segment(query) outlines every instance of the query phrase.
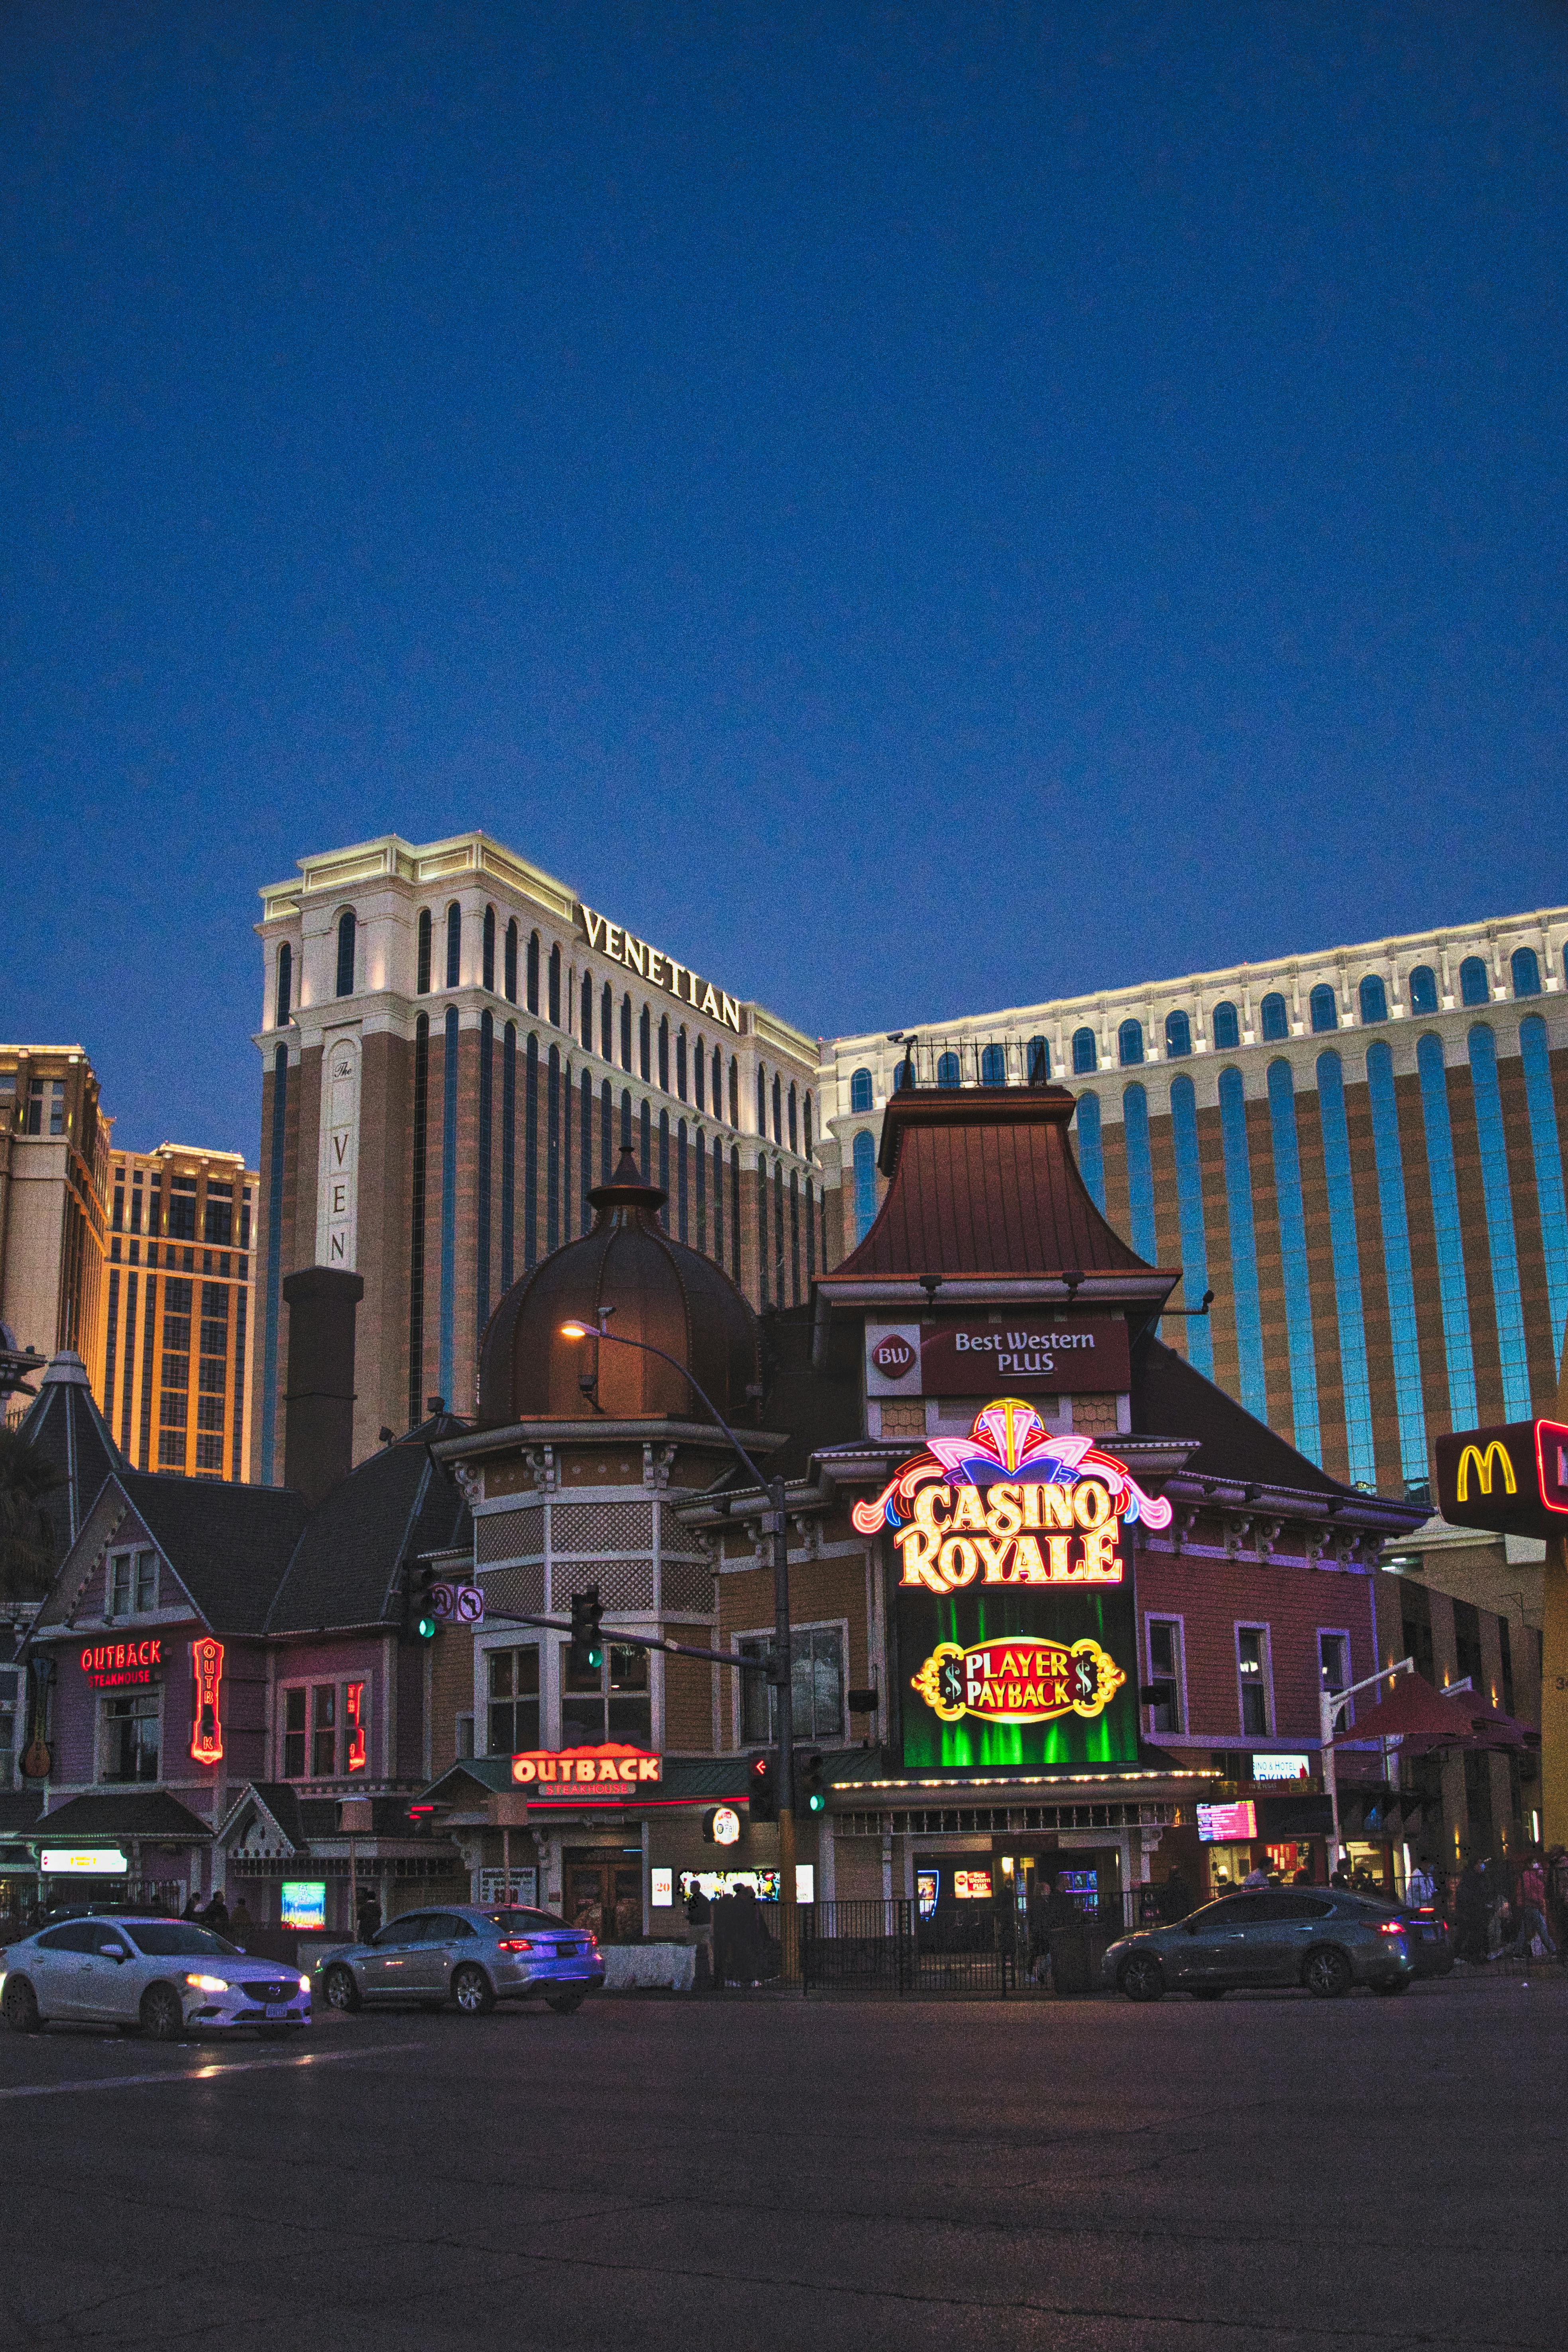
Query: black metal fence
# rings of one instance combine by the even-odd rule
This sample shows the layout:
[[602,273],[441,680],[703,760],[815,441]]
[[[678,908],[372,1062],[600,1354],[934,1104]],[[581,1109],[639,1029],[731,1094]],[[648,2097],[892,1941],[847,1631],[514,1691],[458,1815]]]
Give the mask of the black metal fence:
[[1110,1906],[1105,1916],[1090,1912],[1054,1928],[1048,1937],[1035,1937],[1011,1914],[985,1906],[957,1920],[921,1919],[908,1897],[816,1903],[800,1913],[802,1976],[805,1992],[847,1992],[1005,1998],[1021,1994],[1061,1994],[1089,1992],[1098,1981],[1100,1956],[1124,1927],[1121,1905]]

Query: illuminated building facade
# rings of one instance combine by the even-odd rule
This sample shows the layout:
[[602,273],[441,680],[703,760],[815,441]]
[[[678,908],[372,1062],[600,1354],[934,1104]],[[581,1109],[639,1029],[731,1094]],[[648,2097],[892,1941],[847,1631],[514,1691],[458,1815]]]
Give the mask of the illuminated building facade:
[[[1568,1131],[1568,908],[1555,908],[942,1023],[921,1030],[910,1057],[917,1084],[946,1089],[1019,1083],[1035,1075],[1068,1087],[1078,1098],[1073,1138],[1089,1192],[1146,1259],[1182,1269],[1184,1306],[1215,1293],[1208,1318],[1164,1324],[1162,1336],[1316,1464],[1352,1484],[1419,1497],[1429,1490],[1431,1443],[1447,1430],[1550,1411],[1568,1315],[1568,1233],[1563,1141]],[[909,1048],[869,1034],[836,1040],[824,1063],[824,1101],[843,1175],[836,1192],[846,1249],[868,1230],[884,1189],[876,1169],[877,1134]]]
[[250,1477],[252,1386],[249,1379],[254,1289],[252,1269],[258,1178],[238,1154],[163,1143],[150,1154],[114,1150],[110,1156],[110,1204],[102,1352],[94,1382],[103,1413],[127,1462],[137,1468],[246,1481]]
[[254,1360],[258,1413],[256,1475],[271,1481],[281,1459],[279,1367],[288,1354],[283,1276],[312,1263],[363,1275],[354,1454],[423,1419],[429,1392],[471,1410],[480,1339],[494,1306],[518,1276],[592,1223],[587,1196],[627,1143],[667,1196],[665,1229],[721,1265],[758,1307],[800,1302],[826,1259],[816,1042],[584,905],[576,893],[479,832],[418,845],[392,835],[300,861],[298,877],[262,890],[260,1280]]
[[46,1358],[70,1349],[92,1368],[101,1344],[111,1121],[101,1111],[98,1078],[81,1045],[0,1045],[0,1322],[9,1327],[19,1347],[35,1349]]

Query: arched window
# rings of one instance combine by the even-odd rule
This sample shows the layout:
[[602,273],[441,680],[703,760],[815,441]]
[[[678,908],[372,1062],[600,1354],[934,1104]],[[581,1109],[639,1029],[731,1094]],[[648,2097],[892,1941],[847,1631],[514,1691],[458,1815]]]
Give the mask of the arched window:
[[1004,1087],[1006,1084],[1005,1050],[1003,1045],[994,1043],[985,1046],[981,1056],[981,1084],[987,1087]]
[[[740,1087],[738,1056],[731,1055],[730,1060],[728,1097],[729,1102],[729,1123],[733,1130],[738,1130],[740,1126]],[[739,1166],[736,1148],[731,1148],[732,1166]],[[738,1250],[738,1240],[735,1244]]]
[[782,1088],[780,1076],[776,1073],[773,1081],[773,1134],[775,1144],[783,1144]]
[[600,1056],[606,1064],[614,1060],[614,999],[612,986],[607,981],[602,987],[600,1014]]
[[461,918],[459,905],[454,901],[448,907],[446,921],[446,988],[456,989],[460,983]]
[[1418,1014],[1436,1014],[1439,1009],[1439,999],[1436,974],[1432,967],[1419,964],[1408,972],[1408,988],[1411,1013]]
[[870,1112],[873,1106],[873,1085],[871,1072],[867,1068],[861,1068],[852,1074],[850,1109],[852,1114]]
[[915,1082],[912,1061],[907,1057],[899,1060],[895,1066],[894,1080],[894,1090],[898,1091],[913,1086]]
[[581,1028],[582,1041],[584,1051],[592,1053],[594,1044],[594,988],[591,973],[584,971],[581,985]]
[[1336,994],[1332,985],[1321,982],[1311,990],[1309,1002],[1310,1028],[1315,1034],[1338,1030],[1339,1019]]
[[794,1152],[798,1150],[798,1106],[796,1087],[793,1082],[788,1093],[787,1118],[789,1148]]
[[1177,1010],[1167,1014],[1164,1025],[1165,1052],[1168,1058],[1184,1058],[1192,1054],[1191,1026],[1188,1014],[1184,1011]]
[[1358,997],[1361,1022],[1364,1025],[1373,1025],[1386,1021],[1388,1017],[1386,989],[1382,977],[1368,973],[1360,982]]
[[1143,1035],[1141,1022],[1130,1019],[1120,1024],[1118,1034],[1119,1062],[1124,1067],[1141,1065],[1144,1058]]
[[600,1182],[607,1183],[611,1178],[614,1151],[613,1140],[614,1124],[614,1096],[611,1082],[606,1078],[602,1082],[600,1091]]
[[944,1051],[938,1058],[935,1081],[940,1088],[957,1088],[961,1083],[961,1069],[959,1055],[954,1051]]
[[804,1153],[806,1158],[811,1158],[813,1151],[813,1104],[811,1096],[808,1090],[805,1095],[803,1108],[804,1130]]
[[876,1217],[876,1145],[869,1130],[862,1129],[856,1135],[853,1147],[854,1196],[857,1243],[864,1237]]
[[620,1025],[620,1058],[623,1068],[629,1073],[633,1070],[633,1019],[631,1000],[628,992],[622,998]]
[[526,1005],[529,1012],[537,1015],[539,1009],[540,989],[540,936],[536,929],[530,935],[526,956]]
[[1026,1049],[1026,1071],[1028,1083],[1032,1086],[1043,1085],[1049,1082],[1051,1071],[1049,1047],[1047,1039],[1041,1034],[1028,1040]]
[[1261,1034],[1264,1041],[1282,1041],[1289,1037],[1289,1019],[1286,1000],[1279,992],[1271,992],[1264,996],[1259,1009]]
[[552,945],[549,962],[548,1002],[548,1017],[552,1025],[560,1027],[562,1024],[562,960],[559,942]]
[[1519,998],[1532,997],[1542,992],[1538,959],[1534,950],[1527,946],[1514,951],[1510,960],[1510,969],[1514,997]]
[[488,992],[494,992],[495,982],[496,917],[493,906],[486,905],[482,925],[482,986]]
[[684,1024],[679,1024],[676,1036],[676,1091],[681,1100],[686,1100],[688,1092],[688,1045],[687,1034]]
[[1465,959],[1460,967],[1461,1003],[1467,1007],[1485,1006],[1489,1002],[1489,991],[1485,963],[1479,957]]
[[645,1003],[641,1010],[639,1020],[639,1058],[640,1075],[645,1082],[650,1081],[652,1074],[652,1037],[650,1007]]
[[1088,1027],[1082,1027],[1074,1034],[1072,1040],[1072,1067],[1075,1075],[1093,1074],[1098,1068],[1098,1049],[1094,1031]]
[[661,1091],[668,1093],[670,1077],[670,1033],[668,1016],[661,1016],[658,1036],[658,1082]]
[[756,1100],[755,1105],[756,1127],[758,1134],[765,1138],[767,1129],[766,1118],[766,1083],[764,1067],[759,1063],[756,1073],[755,1085]]
[[660,1221],[668,1232],[669,1228],[670,1159],[671,1130],[668,1108],[660,1108],[658,1126],[658,1181],[659,1187],[666,1194],[666,1199],[659,1211]]
[[633,1139],[633,1111],[632,1097],[629,1090],[622,1089],[620,1104],[620,1146],[622,1150],[631,1150]]
[[353,909],[346,908],[340,916],[337,929],[337,961],[335,994],[339,997],[351,996],[354,992],[356,919]]
[[703,1039],[699,1035],[695,1040],[692,1057],[692,1070],[694,1085],[694,1097],[697,1108],[700,1112],[706,1110],[706,1089],[707,1055]]
[[1233,1002],[1222,1001],[1213,1008],[1211,1022],[1214,1047],[1220,1051],[1235,1051],[1240,1047],[1240,1033],[1237,1008]]
[[647,1184],[650,1179],[651,1157],[651,1112],[649,1101],[645,1097],[639,1106],[639,1158],[643,1182]]
[[281,1026],[289,1022],[291,1013],[291,990],[292,955],[290,943],[284,941],[279,949],[276,970],[275,1025]]
[[518,964],[519,926],[513,918],[508,922],[504,941],[503,968],[503,992],[508,1002],[516,1004],[518,992]]
[[416,993],[429,993],[432,979],[432,917],[429,908],[420,910],[417,920],[416,938]]
[[[689,1133],[687,1121],[683,1118],[679,1121],[676,1132],[676,1167],[677,1238],[685,1244],[689,1239]],[[701,1158],[700,1150],[699,1160],[700,1165]]]

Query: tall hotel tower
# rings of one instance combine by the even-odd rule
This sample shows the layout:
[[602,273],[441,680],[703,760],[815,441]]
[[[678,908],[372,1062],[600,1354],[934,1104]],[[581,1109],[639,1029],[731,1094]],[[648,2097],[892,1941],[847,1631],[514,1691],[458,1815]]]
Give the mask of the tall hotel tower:
[[592,1222],[589,1195],[627,1142],[668,1196],[668,1229],[724,1265],[758,1307],[800,1303],[826,1259],[816,1042],[582,903],[570,889],[478,831],[424,845],[389,836],[300,861],[298,878],[263,889],[262,1122],[254,1476],[280,1477],[282,1374],[288,1360],[283,1276],[311,1264],[357,1270],[366,1285],[358,1326],[354,1456],[423,1419],[432,1393],[461,1413],[473,1411],[479,1342],[492,1307],[518,1275]]

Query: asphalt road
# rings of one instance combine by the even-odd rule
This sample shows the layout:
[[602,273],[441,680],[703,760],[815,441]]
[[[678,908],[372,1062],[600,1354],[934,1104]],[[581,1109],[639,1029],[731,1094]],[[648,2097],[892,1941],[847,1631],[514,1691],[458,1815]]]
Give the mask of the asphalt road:
[[782,1998],[601,2000],[570,2020],[531,2009],[472,2021],[413,2013],[321,2019],[305,2047],[243,2042],[163,2049],[86,2030],[0,2038],[5,2231],[0,2346],[434,2347],[744,2352],[744,2347],[1111,2348],[1560,2347],[1568,2333],[1568,2263],[1563,2233],[1568,1983],[1452,1980],[1392,2000],[1258,1996],[1139,2008],[1115,2001],[806,2004]]

